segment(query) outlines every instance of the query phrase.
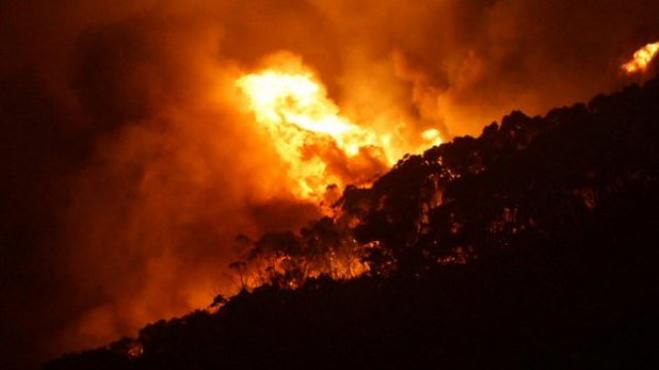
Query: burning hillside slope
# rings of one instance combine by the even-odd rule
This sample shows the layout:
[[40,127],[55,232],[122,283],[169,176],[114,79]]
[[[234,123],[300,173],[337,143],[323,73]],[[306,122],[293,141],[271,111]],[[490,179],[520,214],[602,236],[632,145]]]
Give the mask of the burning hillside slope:
[[[126,369],[297,368],[376,367],[387,366],[412,367],[431,364],[453,368],[592,368],[604,364],[616,368],[628,367],[633,361],[650,368],[655,348],[659,307],[656,288],[659,282],[656,272],[659,190],[659,79],[652,80],[642,87],[633,86],[611,96],[598,96],[589,103],[553,110],[544,117],[529,117],[517,111],[484,129],[479,138],[463,137],[403,160],[368,189],[348,188],[337,205],[337,216],[323,219],[298,232],[265,235],[253,244],[249,260],[275,261],[265,273],[266,284],[250,292],[246,290],[226,302],[218,297],[219,312],[200,311],[180,319],[148,325],[135,339],[126,339],[93,351],[66,356],[46,366],[48,370],[100,368]],[[316,277],[305,274],[321,255],[329,262],[349,246],[369,268],[359,279],[333,281],[331,269]]]

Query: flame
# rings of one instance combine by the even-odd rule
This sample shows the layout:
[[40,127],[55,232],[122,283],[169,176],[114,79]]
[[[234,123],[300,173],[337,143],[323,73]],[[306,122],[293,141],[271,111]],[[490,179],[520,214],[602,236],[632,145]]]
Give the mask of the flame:
[[421,135],[422,139],[430,143],[434,146],[442,143],[441,135],[438,129],[434,128],[430,128],[422,132]]
[[[288,166],[289,176],[295,184],[292,192],[301,199],[322,200],[329,185],[336,185],[341,188],[348,184],[365,185],[383,170],[391,168],[401,151],[416,152],[421,147],[403,148],[393,146],[390,132],[377,132],[372,128],[357,124],[342,114],[338,106],[328,96],[327,89],[311,70],[303,65],[299,59],[289,56],[271,66],[255,72],[242,75],[234,82],[247,99],[247,108],[254,116],[255,121],[265,128],[280,157]],[[423,148],[441,143],[441,135],[437,129],[428,129],[421,134]],[[337,170],[336,162],[342,163],[347,169]],[[392,123],[389,127],[396,127],[397,123]]]
[[[292,61],[287,64],[274,66],[252,73],[248,73],[236,79],[236,85],[247,98],[248,110],[254,114],[255,120],[267,130],[278,154],[288,166],[289,176],[297,184],[292,190],[298,197],[315,200],[321,200],[327,188],[331,184],[342,187],[348,184],[365,185],[365,180],[356,175],[375,171],[372,166],[387,169],[393,165],[400,148],[392,148],[390,133],[378,133],[374,129],[358,125],[342,115],[339,108],[328,96],[326,88],[312,72],[297,61]],[[439,131],[433,129],[431,137],[424,133],[425,144],[441,142]],[[337,157],[349,167],[354,166],[353,171],[336,171],[331,165],[337,161]]]
[[632,74],[645,72],[649,65],[659,52],[659,41],[654,43],[650,43],[635,52],[632,59],[628,62],[622,65],[622,69],[628,74]]
[[292,125],[296,130],[332,137],[338,146],[346,152],[351,157],[357,155],[361,147],[377,144],[374,133],[361,128],[340,115],[338,109],[334,103],[328,99],[325,88],[309,73],[294,74],[273,70],[267,70],[260,73],[248,75],[239,79],[237,83],[240,88],[249,95],[251,102],[251,107],[255,112],[257,121],[264,124],[275,126],[279,129],[283,127],[288,128]]

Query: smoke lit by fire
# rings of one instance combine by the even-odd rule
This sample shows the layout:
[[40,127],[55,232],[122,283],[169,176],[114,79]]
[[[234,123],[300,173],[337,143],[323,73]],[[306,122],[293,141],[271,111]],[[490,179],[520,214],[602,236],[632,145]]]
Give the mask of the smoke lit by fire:
[[635,52],[632,59],[626,63],[622,65],[622,69],[628,74],[632,74],[641,73],[646,71],[650,64],[659,52],[659,41],[654,43],[650,43]]

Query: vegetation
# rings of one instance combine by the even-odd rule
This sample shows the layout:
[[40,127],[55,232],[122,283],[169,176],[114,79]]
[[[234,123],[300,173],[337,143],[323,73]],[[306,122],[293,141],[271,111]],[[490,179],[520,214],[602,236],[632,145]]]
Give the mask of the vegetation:
[[100,349],[65,356],[46,365],[46,369],[100,369],[333,368],[409,368],[488,369],[650,368],[658,364],[659,278],[657,271],[659,247],[659,82],[656,78],[642,87],[634,86],[612,96],[597,96],[590,103],[552,110],[544,117],[529,117],[517,111],[486,127],[479,138],[463,137],[427,151],[422,155],[406,157],[368,189],[348,188],[336,205],[335,215],[318,221],[299,232],[268,234],[255,241],[239,238],[250,249],[245,259],[232,265],[239,274],[258,271],[261,286],[226,300],[219,296],[214,303],[218,312],[199,311],[177,320],[157,322],[142,329],[136,339],[127,338]]

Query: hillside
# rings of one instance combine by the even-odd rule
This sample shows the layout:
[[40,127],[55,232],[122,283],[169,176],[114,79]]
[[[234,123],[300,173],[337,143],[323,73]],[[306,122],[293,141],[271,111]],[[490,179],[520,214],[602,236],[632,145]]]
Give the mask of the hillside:
[[[141,330],[137,338],[126,338],[103,348],[65,356],[46,365],[44,369],[145,369],[286,368],[410,368],[487,369],[651,368],[657,359],[659,309],[657,264],[659,239],[659,79],[651,80],[642,87],[632,86],[615,95],[595,97],[590,103],[552,110],[544,117],[529,117],[517,111],[486,127],[478,138],[462,137],[417,156],[407,156],[368,189],[348,188],[336,204],[335,214],[296,232],[267,234],[255,241],[241,238],[248,251],[244,260],[233,264],[238,274],[256,275],[263,285],[247,290],[225,302],[218,297],[219,310],[196,312],[179,319],[154,323]],[[368,271],[352,271],[358,266],[368,266]]]

